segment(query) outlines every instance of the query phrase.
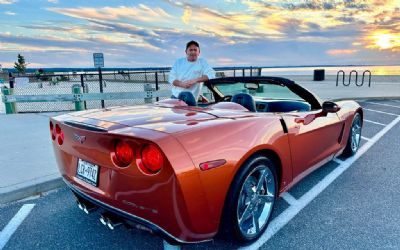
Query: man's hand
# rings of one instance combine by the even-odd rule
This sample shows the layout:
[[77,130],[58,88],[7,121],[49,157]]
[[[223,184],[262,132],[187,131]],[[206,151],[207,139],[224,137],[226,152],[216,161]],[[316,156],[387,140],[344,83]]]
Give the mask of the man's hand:
[[197,78],[195,79],[184,81],[182,82],[183,88],[189,88],[193,86],[193,85],[197,83]]
[[194,84],[206,81],[208,80],[208,77],[203,75],[203,76],[193,79],[184,81],[174,80],[173,85],[178,87],[185,88],[187,89],[192,87]]
[[186,89],[191,87],[192,86],[196,83],[195,79],[192,80],[184,81],[175,80],[173,83],[173,85],[181,88],[185,88]]

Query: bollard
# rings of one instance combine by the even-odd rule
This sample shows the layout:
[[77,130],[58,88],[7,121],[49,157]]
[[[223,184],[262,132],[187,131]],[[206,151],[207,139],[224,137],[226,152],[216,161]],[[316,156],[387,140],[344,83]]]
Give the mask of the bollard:
[[[153,90],[152,85],[147,83],[148,84],[144,84],[144,92],[149,92],[154,91],[154,88]],[[152,97],[148,98],[150,97],[145,97],[147,98],[144,98],[145,103],[152,103]]]
[[[79,97],[74,100],[75,105],[75,110],[78,111],[84,110],[84,104],[80,97]],[[82,89],[80,85],[78,84],[74,84],[72,87],[72,92],[74,95],[75,96],[82,96]]]
[[[5,102],[5,106],[6,114],[14,114],[16,113],[16,109],[15,102]],[[4,96],[4,97],[9,96],[13,94],[13,89],[9,89],[5,87],[2,88],[2,92]]]

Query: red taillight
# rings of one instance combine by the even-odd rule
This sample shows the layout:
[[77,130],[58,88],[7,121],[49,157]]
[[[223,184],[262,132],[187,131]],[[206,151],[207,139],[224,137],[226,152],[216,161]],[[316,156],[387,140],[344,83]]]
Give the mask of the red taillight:
[[55,129],[56,127],[56,133],[59,134],[62,132],[60,127],[57,123]]
[[64,134],[62,130],[58,135],[58,139],[57,140],[59,145],[62,145],[64,140]]
[[56,137],[59,145],[62,145],[64,140],[64,134],[60,126],[57,124],[54,126],[53,122],[50,121],[50,131],[52,139],[52,140],[56,140]]
[[55,135],[54,126],[52,122],[50,120],[50,131],[52,139],[53,140],[55,140],[56,136]]
[[118,141],[115,146],[115,154],[117,162],[117,164],[123,167],[127,166],[133,161],[134,155],[133,149],[130,147],[128,143],[122,141]]
[[144,169],[142,168],[143,171],[149,173],[154,173],[159,172],[163,165],[163,156],[160,150],[154,145],[147,145],[142,148],[141,154],[141,158],[143,165]]
[[[55,131],[57,138],[58,144],[61,145],[63,144],[64,138],[64,134],[59,125],[57,123],[55,127]],[[54,132],[53,133],[54,135]]]

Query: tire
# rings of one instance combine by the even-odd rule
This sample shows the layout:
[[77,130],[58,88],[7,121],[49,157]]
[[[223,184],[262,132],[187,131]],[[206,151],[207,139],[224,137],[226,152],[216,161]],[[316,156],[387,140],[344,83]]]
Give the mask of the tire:
[[352,124],[350,129],[348,138],[347,143],[342,155],[346,157],[349,157],[355,154],[358,150],[360,145],[362,128],[362,119],[360,114],[358,113],[357,112],[353,118]]
[[276,168],[274,163],[266,157],[257,155],[249,159],[239,170],[232,183],[227,196],[223,215],[221,232],[225,238],[233,238],[240,242],[250,242],[260,237],[266,229],[269,223],[275,203],[278,191]]

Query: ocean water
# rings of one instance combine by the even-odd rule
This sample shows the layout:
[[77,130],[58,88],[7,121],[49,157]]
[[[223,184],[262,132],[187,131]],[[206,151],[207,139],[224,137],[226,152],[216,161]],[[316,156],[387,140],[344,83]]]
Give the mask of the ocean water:
[[340,67],[334,66],[323,66],[319,67],[301,67],[279,68],[262,68],[262,75],[276,76],[289,75],[313,75],[315,69],[324,69],[326,75],[335,75],[341,70],[343,70],[347,76],[353,69],[357,71],[360,76],[364,71],[369,70],[371,74],[376,76],[379,75],[388,75],[386,76],[393,75],[400,76],[400,66],[344,66]]

